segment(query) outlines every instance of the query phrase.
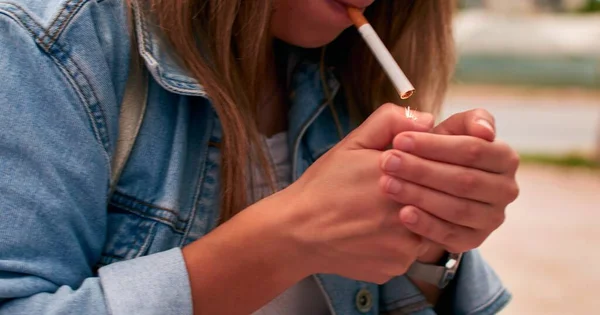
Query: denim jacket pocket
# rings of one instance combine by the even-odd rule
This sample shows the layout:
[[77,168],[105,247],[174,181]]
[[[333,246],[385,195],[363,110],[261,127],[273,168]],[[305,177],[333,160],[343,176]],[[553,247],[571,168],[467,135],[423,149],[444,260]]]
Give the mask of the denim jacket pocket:
[[107,227],[107,237],[100,261],[99,262],[99,267],[120,261],[131,259],[145,255],[149,247],[156,229],[157,221],[151,220],[135,214],[120,206],[114,205],[108,206]]
[[115,192],[108,207],[107,224],[107,238],[98,267],[117,262],[131,259],[147,255],[156,250],[150,250],[157,235],[161,233],[166,235],[162,235],[161,239],[170,239],[169,245],[162,244],[160,250],[165,250],[176,246],[184,232],[187,224],[180,219],[177,211],[161,208],[155,206],[119,192]]

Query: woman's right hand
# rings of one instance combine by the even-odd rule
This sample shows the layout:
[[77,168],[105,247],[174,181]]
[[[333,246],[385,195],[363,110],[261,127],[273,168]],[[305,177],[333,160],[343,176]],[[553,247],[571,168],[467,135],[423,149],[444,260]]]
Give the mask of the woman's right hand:
[[405,131],[430,131],[434,122],[431,115],[417,113],[417,121],[407,118],[403,108],[395,105],[387,104],[381,107],[354,131],[312,165],[299,180],[280,193],[273,196],[275,198],[291,198],[287,204],[296,204],[289,213],[288,227],[303,246],[302,252],[306,254],[313,273],[331,273],[358,280],[379,283],[383,283],[396,276],[404,274],[417,257],[427,249],[426,244],[417,236],[405,228],[399,219],[400,205],[383,194],[379,188],[378,182],[381,176],[380,159],[383,150],[388,147],[396,135]]

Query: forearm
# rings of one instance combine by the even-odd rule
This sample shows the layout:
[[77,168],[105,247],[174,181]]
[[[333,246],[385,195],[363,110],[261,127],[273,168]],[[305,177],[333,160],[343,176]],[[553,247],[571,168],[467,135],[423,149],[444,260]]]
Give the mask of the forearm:
[[243,211],[238,215],[206,236],[184,248],[183,252],[191,284],[194,314],[250,314],[311,273],[305,264],[294,239],[286,226],[285,213],[290,204],[284,204],[274,195]]

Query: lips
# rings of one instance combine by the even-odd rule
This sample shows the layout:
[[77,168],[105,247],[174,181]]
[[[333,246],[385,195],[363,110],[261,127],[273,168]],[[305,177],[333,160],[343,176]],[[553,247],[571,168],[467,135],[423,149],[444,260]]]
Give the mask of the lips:
[[374,1],[375,0],[333,0],[345,6],[350,6],[355,7],[360,9],[364,9],[371,5]]
[[352,21],[350,19],[348,15],[347,8],[350,6],[355,7],[360,9],[358,10],[364,11],[366,7],[373,3],[374,0],[321,0],[327,5],[329,9],[329,13],[325,13],[328,24],[332,25],[336,25],[342,27],[348,27],[352,25]]

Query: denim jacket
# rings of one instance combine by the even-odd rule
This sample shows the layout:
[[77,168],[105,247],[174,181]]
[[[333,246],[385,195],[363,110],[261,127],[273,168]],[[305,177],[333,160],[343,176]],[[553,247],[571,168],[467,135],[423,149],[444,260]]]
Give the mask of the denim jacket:
[[[147,110],[138,138],[112,197],[108,198],[111,163],[118,132],[118,119],[131,55],[126,8],[122,0],[0,0],[0,314],[192,314],[192,304],[189,280],[180,248],[210,232],[216,226],[219,209],[219,146],[221,131],[219,121],[201,85],[177,65],[157,30],[143,18],[134,19],[139,31],[139,50],[150,73]],[[291,81],[292,92],[289,114],[289,145],[293,159],[293,176],[296,180],[313,162],[340,140],[331,112],[325,104],[317,65],[304,62],[294,71]],[[417,288],[405,277],[398,277],[383,285],[360,282],[333,275],[316,275],[333,314],[436,314]],[[502,308],[510,298],[497,276],[476,250],[465,254],[457,278],[445,294],[448,302],[444,312],[456,314],[492,314]],[[337,105],[345,133],[352,128],[345,107]],[[341,87],[330,74],[326,82],[334,93]]]

